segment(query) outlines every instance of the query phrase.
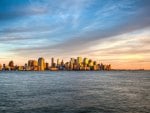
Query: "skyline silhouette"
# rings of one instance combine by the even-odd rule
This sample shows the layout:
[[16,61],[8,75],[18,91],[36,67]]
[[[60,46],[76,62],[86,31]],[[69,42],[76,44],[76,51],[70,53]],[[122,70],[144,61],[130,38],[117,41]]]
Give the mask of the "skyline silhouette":
[[43,71],[47,70],[54,71],[64,70],[69,71],[96,71],[105,70],[110,71],[111,69],[111,65],[109,64],[98,63],[97,61],[93,61],[92,59],[79,57],[75,58],[70,58],[70,60],[65,62],[64,62],[63,58],[60,62],[60,59],[57,59],[57,62],[55,62],[55,58],[53,57],[51,58],[51,62],[47,62],[43,57],[39,57],[38,60],[29,59],[24,65],[19,65],[15,64],[13,60],[9,61],[8,65],[6,64],[0,64],[0,71]]

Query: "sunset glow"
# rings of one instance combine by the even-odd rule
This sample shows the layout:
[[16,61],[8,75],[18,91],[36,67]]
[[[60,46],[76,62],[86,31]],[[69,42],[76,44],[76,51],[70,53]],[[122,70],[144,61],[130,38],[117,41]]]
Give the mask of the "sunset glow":
[[36,60],[40,57],[44,57],[47,62],[50,62],[52,57],[68,60],[72,57],[76,58],[78,56],[91,58],[98,62],[102,62],[107,64],[111,64],[113,69],[150,69],[150,4],[150,0],[121,0],[119,1],[111,0],[55,0],[55,1],[49,0],[0,0],[0,64],[7,63],[12,60],[18,65],[23,65],[30,59],[36,59]]

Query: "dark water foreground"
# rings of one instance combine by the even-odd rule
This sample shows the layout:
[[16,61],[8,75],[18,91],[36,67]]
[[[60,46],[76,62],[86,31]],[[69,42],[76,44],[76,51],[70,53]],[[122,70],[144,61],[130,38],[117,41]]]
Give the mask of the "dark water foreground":
[[0,113],[150,113],[150,71],[121,71],[99,72],[65,72],[59,72],[0,72]]

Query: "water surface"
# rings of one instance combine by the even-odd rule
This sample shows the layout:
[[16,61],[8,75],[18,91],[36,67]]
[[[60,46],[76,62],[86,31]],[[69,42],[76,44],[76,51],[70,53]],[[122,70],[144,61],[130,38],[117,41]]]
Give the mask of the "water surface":
[[0,113],[149,113],[150,109],[150,71],[98,71],[94,72],[90,71],[87,72],[83,71],[66,71],[52,72],[48,71],[42,72],[15,72],[0,72]]

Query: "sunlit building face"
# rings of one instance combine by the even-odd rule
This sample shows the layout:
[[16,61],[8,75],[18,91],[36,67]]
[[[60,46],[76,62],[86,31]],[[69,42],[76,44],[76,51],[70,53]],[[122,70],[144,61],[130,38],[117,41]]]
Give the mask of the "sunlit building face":
[[45,62],[44,58],[39,58],[38,61],[39,70],[41,71],[45,70]]

